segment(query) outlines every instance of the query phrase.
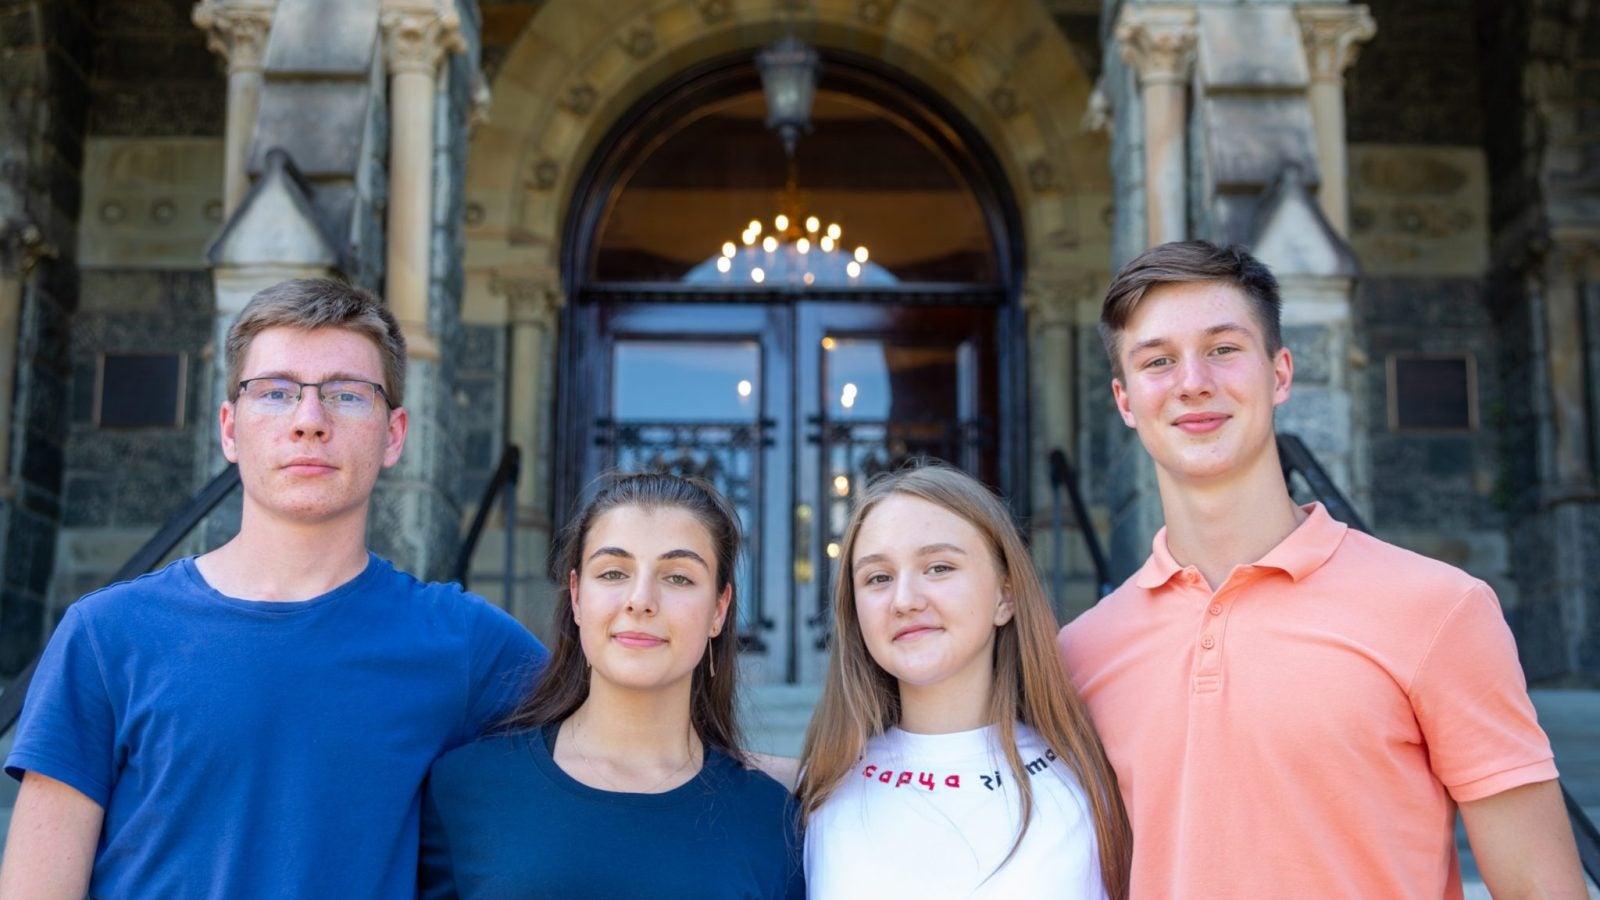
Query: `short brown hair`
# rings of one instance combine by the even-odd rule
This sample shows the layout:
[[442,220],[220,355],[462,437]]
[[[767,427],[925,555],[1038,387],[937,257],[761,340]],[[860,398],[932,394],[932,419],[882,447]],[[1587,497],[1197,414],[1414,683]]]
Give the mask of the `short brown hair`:
[[1222,282],[1238,288],[1244,293],[1263,333],[1266,352],[1272,357],[1283,346],[1281,328],[1281,300],[1277,281],[1268,268],[1239,245],[1220,247],[1205,240],[1163,243],[1146,250],[1123,267],[1113,280],[1104,300],[1099,329],[1115,377],[1122,377],[1119,349],[1120,336],[1137,307],[1150,289],[1161,285],[1200,282]]
[[378,347],[384,372],[384,391],[390,406],[395,409],[403,404],[406,358],[405,340],[397,320],[378,297],[366,290],[329,279],[297,279],[285,281],[260,291],[252,297],[228,332],[225,349],[229,401],[237,401],[244,360],[255,336],[268,328],[287,327],[309,330],[324,327],[341,328],[370,337]]

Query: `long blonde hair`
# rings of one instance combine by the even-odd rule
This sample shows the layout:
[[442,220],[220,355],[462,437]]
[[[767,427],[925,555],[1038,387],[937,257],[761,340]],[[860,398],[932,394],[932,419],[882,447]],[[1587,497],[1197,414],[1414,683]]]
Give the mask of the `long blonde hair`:
[[1016,722],[1031,726],[1075,775],[1089,803],[1096,832],[1101,873],[1108,896],[1117,900],[1128,896],[1132,835],[1113,771],[1081,699],[1067,679],[1055,643],[1057,623],[1026,548],[1003,502],[970,475],[942,464],[928,464],[876,478],[862,492],[841,541],[840,566],[833,588],[834,643],[823,691],[803,744],[798,792],[804,814],[808,819],[827,799],[861,758],[869,739],[899,722],[901,712],[897,680],[872,659],[861,633],[855,607],[852,551],[864,520],[879,503],[896,494],[918,497],[952,512],[973,525],[986,538],[1003,580],[1009,585],[1016,613],[996,633],[990,714],[1021,797],[1022,822],[1008,861],[1026,834],[1034,807],[1029,775],[1016,745]]

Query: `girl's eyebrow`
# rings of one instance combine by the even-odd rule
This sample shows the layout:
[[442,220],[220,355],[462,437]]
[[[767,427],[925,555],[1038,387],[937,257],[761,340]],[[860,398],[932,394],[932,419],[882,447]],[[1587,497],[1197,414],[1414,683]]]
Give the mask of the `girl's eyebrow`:
[[[967,551],[956,545],[948,543],[936,543],[923,546],[917,550],[917,556],[926,556],[941,553],[953,553],[965,556]],[[869,554],[856,559],[855,565],[860,566],[868,564],[883,562],[888,558],[885,554]]]

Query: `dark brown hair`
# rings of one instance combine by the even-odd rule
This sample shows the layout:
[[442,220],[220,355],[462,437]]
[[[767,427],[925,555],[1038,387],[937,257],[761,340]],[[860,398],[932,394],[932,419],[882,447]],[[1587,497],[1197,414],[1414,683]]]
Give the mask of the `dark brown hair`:
[[[596,521],[610,511],[626,507],[642,510],[677,509],[690,513],[706,529],[714,549],[716,592],[729,588],[730,598],[722,630],[710,642],[710,651],[694,671],[691,692],[690,721],[702,743],[743,762],[744,756],[735,707],[738,633],[738,593],[734,576],[742,539],[737,512],[715,487],[698,478],[651,472],[603,476],[592,498],[569,520],[551,555],[550,576],[560,587],[553,619],[555,646],[538,685],[501,724],[501,731],[529,730],[565,720],[589,697],[589,676],[573,613],[569,575],[579,567],[585,539]],[[710,677],[710,662],[714,657],[716,677]]]
[[901,711],[897,680],[872,658],[861,632],[855,606],[853,566],[855,541],[867,516],[883,501],[898,494],[920,498],[962,517],[983,535],[1014,604],[1014,615],[995,635],[990,721],[999,731],[999,742],[1020,791],[1022,822],[1011,852],[1015,853],[1030,824],[1033,801],[1029,775],[1015,743],[1018,720],[1032,727],[1075,775],[1087,800],[1096,834],[1102,878],[1109,898],[1126,898],[1130,876],[1132,835],[1114,773],[1084,705],[1065,674],[1055,640],[1058,624],[1027,550],[1003,501],[969,474],[935,462],[878,477],[863,490],[841,540],[840,567],[833,585],[833,649],[822,694],[806,735],[801,760],[802,774],[797,792],[807,818],[823,804],[859,760],[869,739],[899,722]]
[[371,338],[377,344],[383,369],[384,391],[391,409],[403,405],[406,364],[406,344],[398,322],[378,297],[363,289],[329,279],[298,279],[281,282],[256,293],[246,305],[230,328],[225,343],[228,399],[237,401],[243,365],[254,337],[268,328],[287,327],[308,330],[325,327],[345,329]]
[[1277,280],[1266,266],[1237,244],[1224,247],[1200,240],[1160,244],[1145,251],[1126,264],[1112,281],[1103,304],[1099,330],[1115,377],[1122,378],[1119,339],[1133,313],[1150,289],[1161,285],[1197,282],[1221,282],[1235,286],[1242,291],[1262,332],[1267,354],[1273,357],[1283,345],[1280,324],[1281,302]]

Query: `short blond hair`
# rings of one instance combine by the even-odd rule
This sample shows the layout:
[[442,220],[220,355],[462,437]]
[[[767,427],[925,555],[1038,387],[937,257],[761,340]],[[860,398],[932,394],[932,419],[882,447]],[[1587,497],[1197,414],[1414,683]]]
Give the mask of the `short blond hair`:
[[237,401],[244,360],[254,338],[265,329],[287,327],[307,330],[325,327],[345,329],[371,338],[378,347],[383,368],[384,392],[391,407],[400,407],[403,403],[406,362],[406,344],[398,322],[380,299],[369,291],[330,279],[294,279],[261,290],[252,297],[228,332],[225,347],[228,399]]

